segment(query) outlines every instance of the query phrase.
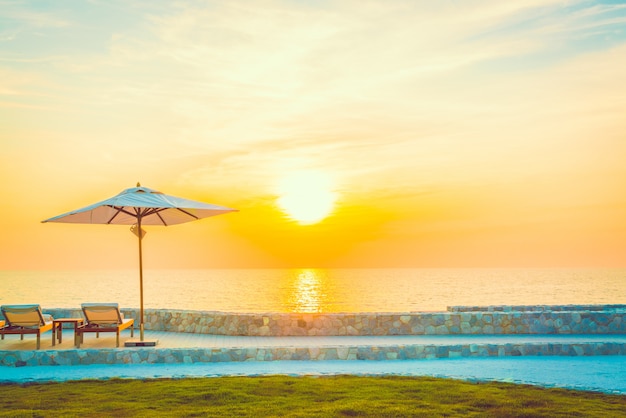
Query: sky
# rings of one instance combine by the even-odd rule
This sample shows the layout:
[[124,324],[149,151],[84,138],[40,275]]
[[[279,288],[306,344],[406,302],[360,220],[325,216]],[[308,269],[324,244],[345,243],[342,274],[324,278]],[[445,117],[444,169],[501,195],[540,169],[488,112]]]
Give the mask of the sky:
[[173,227],[148,227],[143,244],[144,266],[163,268],[585,267],[626,268],[626,3],[613,1],[339,1],[272,0],[266,1],[32,1],[0,0],[0,270],[37,270],[134,268],[137,264],[137,239],[124,226],[40,223],[45,219],[110,197],[138,183],[177,196],[234,208],[239,211]]

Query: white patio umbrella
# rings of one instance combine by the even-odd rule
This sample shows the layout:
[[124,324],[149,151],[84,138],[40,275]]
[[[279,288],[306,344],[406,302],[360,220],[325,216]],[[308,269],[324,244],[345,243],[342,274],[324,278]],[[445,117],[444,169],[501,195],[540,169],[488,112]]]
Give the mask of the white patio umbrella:
[[131,225],[131,231],[137,235],[139,246],[140,311],[140,341],[144,341],[143,266],[142,259],[142,239],[146,232],[141,229],[142,225],[157,225],[168,226],[193,221],[204,218],[237,211],[238,210],[168,195],[155,190],[141,186],[137,182],[137,187],[127,189],[115,196],[89,206],[47,219],[41,222],[79,223],[84,224],[104,224]]

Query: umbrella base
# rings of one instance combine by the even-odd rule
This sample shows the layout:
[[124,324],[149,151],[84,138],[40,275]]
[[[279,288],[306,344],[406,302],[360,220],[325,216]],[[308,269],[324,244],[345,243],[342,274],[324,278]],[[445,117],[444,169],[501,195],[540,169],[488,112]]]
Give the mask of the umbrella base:
[[125,347],[152,347],[157,345],[159,340],[153,339],[142,340],[138,339],[130,339],[125,342]]

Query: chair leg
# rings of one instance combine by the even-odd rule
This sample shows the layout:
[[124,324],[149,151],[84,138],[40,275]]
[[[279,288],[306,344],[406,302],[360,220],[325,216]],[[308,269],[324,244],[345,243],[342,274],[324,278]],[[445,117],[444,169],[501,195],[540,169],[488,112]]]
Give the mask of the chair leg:
[[119,346],[120,333],[119,328],[116,333],[116,347],[120,347]]
[[36,347],[38,351],[40,348],[40,333],[35,334],[37,335],[37,342]]
[[132,327],[130,328],[131,336],[132,337],[134,337],[134,327]]

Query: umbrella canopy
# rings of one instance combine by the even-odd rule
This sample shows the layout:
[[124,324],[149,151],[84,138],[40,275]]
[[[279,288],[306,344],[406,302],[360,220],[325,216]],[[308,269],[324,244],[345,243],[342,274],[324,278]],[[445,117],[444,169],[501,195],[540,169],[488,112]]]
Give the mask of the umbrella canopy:
[[140,223],[144,225],[161,225],[166,226],[178,224],[235,211],[234,209],[168,195],[152,189],[139,186],[127,189],[115,196],[97,203],[42,221],[45,222],[54,222],[92,224],[108,224],[131,225]]
[[44,220],[43,223],[50,222],[90,224],[105,224],[132,225],[131,230],[137,235],[139,244],[140,305],[140,330],[141,342],[144,338],[143,289],[142,240],[144,234],[141,228],[142,225],[157,225],[168,226],[193,221],[204,218],[237,211],[237,210],[221,206],[191,200],[164,194],[160,192],[146,187],[141,187],[138,182],[137,187],[127,189],[115,196],[97,203]]

